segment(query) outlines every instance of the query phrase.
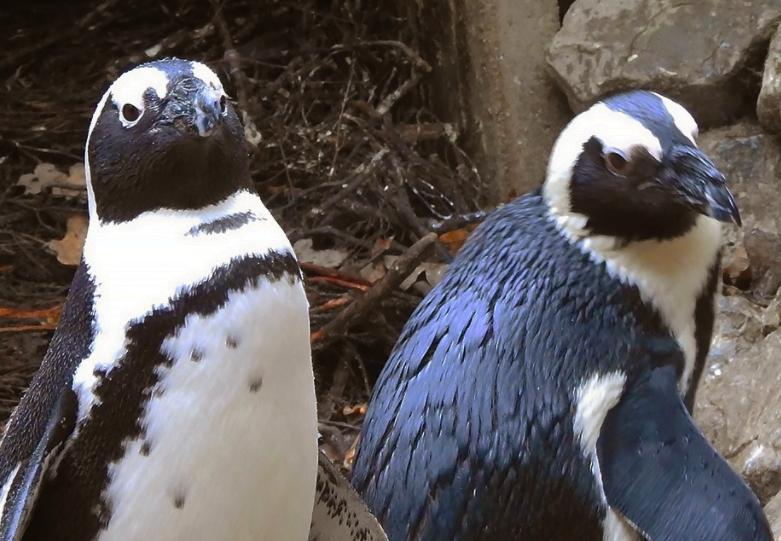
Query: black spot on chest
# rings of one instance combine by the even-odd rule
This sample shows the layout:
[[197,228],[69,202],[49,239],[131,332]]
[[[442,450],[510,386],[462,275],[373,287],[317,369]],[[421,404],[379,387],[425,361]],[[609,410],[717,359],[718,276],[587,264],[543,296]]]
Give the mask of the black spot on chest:
[[[109,482],[108,465],[121,459],[125,452],[124,442],[143,437],[144,428],[140,423],[145,407],[158,381],[159,367],[169,365],[173,362],[162,350],[163,342],[183,327],[188,315],[209,316],[224,307],[230,293],[255,288],[261,280],[294,282],[300,280],[300,271],[293,254],[272,252],[266,255],[238,258],[218,269],[207,279],[175,297],[168,306],[157,308],[141,319],[130,323],[127,329],[127,345],[123,356],[111,371],[96,371],[99,380],[95,388],[96,402],[86,420],[79,427],[79,433],[60,464],[57,477],[48,481],[43,488],[24,541],[88,541],[109,524],[112,511],[110,503],[101,497]],[[140,448],[142,456],[153,452],[152,445],[147,443]]]
[[238,229],[248,223],[260,220],[253,212],[242,212],[233,214],[202,224],[193,227],[187,233],[188,236],[196,236],[202,234],[217,234],[232,230]]

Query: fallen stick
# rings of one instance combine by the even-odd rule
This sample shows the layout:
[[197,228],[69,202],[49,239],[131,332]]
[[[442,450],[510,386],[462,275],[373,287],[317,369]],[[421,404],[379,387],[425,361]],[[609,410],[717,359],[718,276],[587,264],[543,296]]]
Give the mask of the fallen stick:
[[364,316],[381,300],[391,294],[418,265],[428,253],[433,246],[437,239],[437,234],[429,233],[418,241],[394,261],[383,277],[376,281],[366,294],[356,299],[336,316],[333,320],[311,335],[311,342],[315,347],[320,348],[324,347],[343,335],[350,326]]

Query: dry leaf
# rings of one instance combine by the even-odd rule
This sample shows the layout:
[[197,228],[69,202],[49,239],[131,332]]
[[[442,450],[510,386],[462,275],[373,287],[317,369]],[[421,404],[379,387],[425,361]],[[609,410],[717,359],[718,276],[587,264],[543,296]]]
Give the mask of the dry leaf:
[[470,233],[467,229],[461,228],[463,229],[457,229],[443,234],[439,236],[439,240],[445,245],[450,253],[454,255],[460,250]]
[[83,194],[86,187],[86,178],[85,167],[83,163],[78,163],[70,166],[68,175],[61,184],[75,187],[72,189],[65,187],[52,187],[52,195],[64,197],[67,199],[73,198]]
[[57,258],[59,262],[65,265],[78,265],[80,262],[88,226],[88,219],[80,215],[76,215],[69,218],[67,224],[67,231],[63,239],[50,241],[46,246],[57,254]]
[[730,260],[723,270],[724,279],[727,284],[739,287],[750,284],[752,276],[752,272],[749,259],[745,247],[741,245],[736,247],[730,255]]
[[371,254],[372,257],[375,257],[383,253],[389,249],[392,245],[393,237],[387,238],[378,238],[375,242],[374,246],[372,247]]
[[368,264],[359,270],[359,276],[365,280],[371,283],[375,282],[384,276],[387,271],[387,267],[385,265],[381,260],[377,262]]
[[347,259],[348,255],[346,252],[335,249],[315,250],[312,248],[313,242],[311,239],[301,239],[295,243],[293,247],[298,260],[303,263],[309,263],[329,268],[337,268]]
[[[39,195],[43,189],[55,185],[60,185],[52,187],[52,195],[70,198],[76,197],[83,193],[86,186],[86,178],[84,164],[79,162],[70,167],[68,175],[58,170],[55,165],[48,163],[41,163],[36,166],[32,174],[22,174],[16,184],[25,188],[25,194],[32,195]],[[73,186],[74,190],[66,187],[59,187],[62,185],[69,186]]]
[[363,403],[360,403],[353,406],[344,406],[342,412],[345,417],[355,414],[360,416],[364,416],[366,412],[367,408],[367,404]]
[[401,290],[406,291],[420,279],[421,274],[425,274],[425,279],[428,284],[432,286],[436,285],[442,276],[448,265],[441,263],[427,263],[429,262],[418,265],[410,274],[399,286]]

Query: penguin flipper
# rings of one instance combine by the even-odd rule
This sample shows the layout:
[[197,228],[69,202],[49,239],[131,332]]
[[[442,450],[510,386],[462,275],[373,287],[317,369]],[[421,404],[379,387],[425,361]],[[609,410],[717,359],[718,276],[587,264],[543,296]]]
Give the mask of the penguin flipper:
[[32,453],[27,457],[20,461],[4,482],[3,491],[5,495],[0,517],[0,541],[19,541],[23,535],[45,474],[66,440],[75,428],[77,412],[77,401],[75,393],[70,389],[63,389],[56,401],[43,433]]
[[76,271],[57,329],[39,369],[25,394],[6,425],[0,445],[0,541],[17,541],[22,537],[49,467],[75,429],[78,411],[78,399],[72,388],[73,374],[79,363],[89,354],[93,335],[91,306],[94,295],[94,286],[83,261]]
[[601,428],[597,444],[598,463],[607,503],[650,541],[698,540],[719,541],[741,540],[772,541],[773,537],[758,498],[704,437],[690,416],[678,392],[675,369],[671,365],[653,370],[625,391],[619,403],[609,411]]
[[326,455],[321,450],[318,454],[318,474],[309,541],[351,541],[355,540],[374,541],[389,541],[379,523],[350,483],[340,474]]

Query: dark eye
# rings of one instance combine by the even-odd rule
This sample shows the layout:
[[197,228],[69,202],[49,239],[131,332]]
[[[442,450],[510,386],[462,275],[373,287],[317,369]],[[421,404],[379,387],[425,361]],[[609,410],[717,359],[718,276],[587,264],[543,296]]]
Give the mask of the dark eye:
[[603,155],[603,159],[608,170],[615,175],[620,176],[625,176],[632,170],[632,162],[620,151],[613,149],[609,149]]
[[219,105],[220,111],[223,115],[226,112],[227,104],[226,96],[222,95],[219,101]]
[[128,103],[123,106],[121,110],[121,114],[123,119],[127,122],[135,122],[141,116],[141,112],[138,108],[133,105]]

